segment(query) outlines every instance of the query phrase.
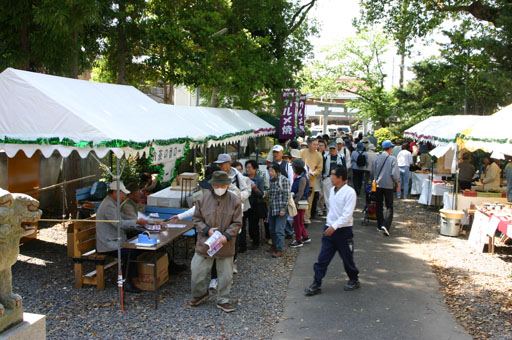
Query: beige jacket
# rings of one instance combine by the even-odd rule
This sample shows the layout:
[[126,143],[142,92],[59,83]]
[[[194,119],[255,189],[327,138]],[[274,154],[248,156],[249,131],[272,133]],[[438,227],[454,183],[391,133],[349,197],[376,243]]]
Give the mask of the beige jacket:
[[311,187],[315,187],[317,177],[322,174],[323,166],[323,158],[320,152],[312,152],[308,149],[304,149],[300,151],[302,159],[314,174],[314,175],[309,174],[309,181]]
[[240,199],[234,194],[228,191],[223,196],[219,197],[210,191],[204,191],[201,199],[196,202],[193,221],[197,231],[197,241],[195,251],[198,254],[206,257],[210,256],[207,254],[208,246],[204,243],[208,238],[208,231],[212,228],[218,228],[221,233],[226,237],[228,241],[214,256],[214,258],[224,258],[233,257],[235,253],[235,241],[242,224],[242,209]]
[[481,180],[484,185],[484,190],[489,191],[489,190],[493,190],[498,191],[500,187],[500,184],[501,170],[498,165],[494,162],[492,162],[487,168]]

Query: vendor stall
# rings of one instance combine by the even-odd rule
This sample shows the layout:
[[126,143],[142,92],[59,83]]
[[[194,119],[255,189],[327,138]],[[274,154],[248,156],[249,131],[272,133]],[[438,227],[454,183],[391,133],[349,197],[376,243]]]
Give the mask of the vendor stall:
[[411,183],[412,181],[410,194],[413,195],[419,195],[422,193],[424,182],[430,178],[431,178],[431,174],[428,172],[423,172],[418,171],[414,172],[411,172]]
[[453,185],[447,183],[443,181],[431,181],[430,179],[426,179],[423,185],[421,194],[418,201],[420,204],[427,205],[441,205],[441,199],[445,193],[453,192]]

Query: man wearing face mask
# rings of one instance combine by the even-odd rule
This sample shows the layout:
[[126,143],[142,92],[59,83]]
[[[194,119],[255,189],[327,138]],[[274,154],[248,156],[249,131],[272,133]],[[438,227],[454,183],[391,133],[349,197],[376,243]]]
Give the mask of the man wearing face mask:
[[[230,291],[232,283],[233,269],[233,259],[235,251],[236,238],[242,224],[242,209],[240,199],[234,194],[226,190],[231,182],[226,171],[216,171],[209,182],[212,186],[212,190],[204,193],[202,198],[196,202],[196,208],[194,213],[193,220],[197,233],[197,241],[194,255],[191,265],[191,283],[192,299],[189,304],[195,308],[208,299],[209,294],[205,279],[210,272],[215,258],[218,275],[217,302],[217,308],[229,313],[235,310],[234,306],[230,303]],[[222,241],[223,247],[211,257],[207,253],[208,247],[204,242],[218,230],[222,235]]]

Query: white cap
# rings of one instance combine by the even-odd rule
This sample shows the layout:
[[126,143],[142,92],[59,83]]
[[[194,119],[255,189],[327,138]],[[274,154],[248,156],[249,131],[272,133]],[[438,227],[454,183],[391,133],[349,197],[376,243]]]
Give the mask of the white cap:
[[[126,194],[130,194],[130,191],[128,191],[123,183],[124,182],[119,182],[119,190]],[[115,181],[111,183],[109,187],[110,190],[117,190],[118,182],[119,181]]]
[[337,144],[343,144],[344,142],[342,138],[337,138],[336,141]]
[[282,151],[284,150],[282,146],[280,145],[274,145],[271,150],[272,152],[277,151]]

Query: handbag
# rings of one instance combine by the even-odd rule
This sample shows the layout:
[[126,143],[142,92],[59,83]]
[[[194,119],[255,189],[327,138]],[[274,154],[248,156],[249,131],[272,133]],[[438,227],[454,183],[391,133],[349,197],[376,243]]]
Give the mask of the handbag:
[[377,191],[377,187],[376,178],[377,180],[383,168],[386,163],[386,162],[389,157],[389,155],[388,155],[385,160],[378,173],[374,180],[372,181],[371,192],[375,192]]
[[309,207],[309,202],[306,200],[299,200],[297,203],[297,209],[300,210],[307,210]]
[[[291,193],[290,194],[286,209],[287,209],[287,212],[290,217],[294,217],[298,214],[296,206],[292,196]],[[281,177],[279,177],[279,185],[281,189],[282,192],[283,190],[283,189],[281,181]]]

